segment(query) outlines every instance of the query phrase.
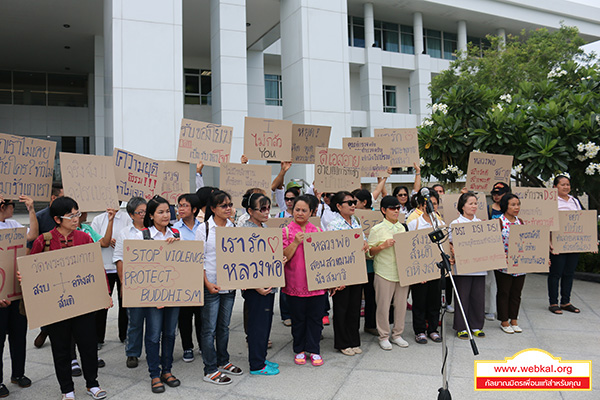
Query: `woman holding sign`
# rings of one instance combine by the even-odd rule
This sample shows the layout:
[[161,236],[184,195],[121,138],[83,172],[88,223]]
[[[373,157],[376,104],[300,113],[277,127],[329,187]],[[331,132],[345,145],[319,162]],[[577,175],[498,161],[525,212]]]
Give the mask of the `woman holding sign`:
[[[464,311],[474,336],[481,337],[485,337],[484,331],[483,333],[485,300],[485,278],[487,271],[458,275],[454,277],[456,289],[461,298]],[[481,221],[475,215],[478,207],[476,195],[472,192],[467,192],[460,195],[457,205],[457,210],[461,215],[455,220],[450,225]],[[462,313],[457,310],[454,314],[454,322],[453,327],[457,332],[458,338],[467,340],[469,337],[464,319]],[[452,233],[450,232],[449,239],[452,252],[452,256],[451,263],[454,263],[454,252],[452,244]]]
[[[521,300],[521,294],[525,280],[525,273],[508,273],[507,267],[499,270],[494,271],[497,287],[496,301],[497,305],[498,318],[501,322],[501,327],[502,331],[508,334],[517,333],[521,333],[522,329],[518,325],[517,319]],[[511,225],[520,225],[524,223],[518,216],[520,209],[520,201],[518,197],[511,193],[504,195],[500,201],[500,209],[503,213],[499,218],[502,231],[502,238],[505,251],[508,258],[508,252],[510,231]]]
[[[579,255],[578,253],[555,254],[551,251],[550,258],[550,268],[548,277],[548,281],[549,310],[555,314],[562,314],[564,310],[575,313],[579,313],[580,309],[571,304],[570,299],[573,282],[574,273],[578,263]],[[558,207],[559,211],[570,211],[583,210],[579,200],[569,194],[571,190],[570,179],[564,175],[558,175],[553,182],[553,187],[557,189],[558,197]],[[559,307],[558,301],[559,285],[560,281],[560,292],[561,298]]]
[[[333,306],[334,347],[345,355],[351,356],[362,353],[360,346],[360,315],[362,292],[362,284],[357,284],[339,288],[332,289]],[[365,241],[363,249],[366,253],[368,249],[368,245],[358,218],[354,215],[357,203],[356,199],[349,191],[340,191],[331,198],[330,206],[332,211],[338,213],[328,226],[329,231],[352,229],[361,229],[361,233]]]
[[[279,373],[278,364],[266,360],[269,339],[272,323],[274,299],[277,289],[269,288],[248,289],[243,291],[242,295],[245,299],[244,308],[244,324],[246,328],[250,369],[250,374],[257,375],[275,375]],[[241,227],[259,228],[266,227],[265,223],[268,219],[271,205],[271,201],[266,195],[259,193],[253,193],[243,197],[242,204],[250,217]]]
[[[145,324],[146,331],[144,340],[147,362],[151,380],[151,388],[153,393],[161,393],[165,391],[164,383],[171,387],[178,387],[181,382],[171,373],[175,336],[179,314],[179,307],[146,307],[144,311],[146,319]],[[144,225],[146,229],[135,234],[135,239],[164,240],[169,244],[179,239],[179,231],[170,228],[170,221],[171,217],[170,206],[167,200],[157,195],[148,201],[144,218]]]
[[298,365],[306,364],[307,353],[310,354],[310,359],[313,366],[323,366],[323,360],[320,355],[320,337],[322,330],[323,305],[326,298],[325,290],[308,291],[307,279],[304,252],[304,233],[318,232],[322,231],[308,221],[311,214],[310,207],[310,199],[304,195],[296,197],[292,208],[293,220],[283,229],[283,253],[287,261],[284,268],[286,286],[282,290],[287,296],[292,322],[293,350],[296,355],[294,362]]

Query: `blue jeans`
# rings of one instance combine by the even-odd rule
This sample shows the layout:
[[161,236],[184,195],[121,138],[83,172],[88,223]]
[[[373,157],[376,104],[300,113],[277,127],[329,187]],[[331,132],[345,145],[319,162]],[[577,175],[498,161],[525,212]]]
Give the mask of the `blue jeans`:
[[144,308],[134,307],[132,308],[127,308],[128,322],[127,334],[125,344],[126,356],[141,357],[143,338],[143,329],[145,314]]
[[202,355],[204,363],[204,375],[211,374],[217,371],[219,366],[223,366],[229,363],[229,354],[227,350],[229,337],[229,326],[236,294],[235,290],[225,294],[211,294],[205,291],[204,296],[204,305],[202,313],[202,332],[201,343]]
[[153,307],[145,308],[146,322],[146,332],[145,339],[146,355],[150,377],[153,379],[158,377],[162,374],[170,373],[172,368],[175,337],[179,313],[179,307],[167,307],[160,309]]

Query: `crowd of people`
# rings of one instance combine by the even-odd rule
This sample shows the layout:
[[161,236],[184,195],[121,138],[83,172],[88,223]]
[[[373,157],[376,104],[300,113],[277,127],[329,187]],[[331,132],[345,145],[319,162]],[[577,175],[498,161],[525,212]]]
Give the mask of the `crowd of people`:
[[[283,288],[244,289],[244,328],[248,349],[249,373],[255,375],[277,375],[280,365],[267,359],[275,298],[279,296],[279,305],[282,322],[291,329],[294,363],[323,366],[320,344],[324,325],[329,324],[329,311],[333,316],[334,347],[347,357],[361,354],[361,312],[364,317],[364,331],[378,337],[380,348],[389,352],[394,346],[409,347],[404,319],[411,308],[414,339],[417,344],[443,341],[438,328],[442,304],[440,278],[403,287],[400,282],[394,249],[394,234],[446,226],[437,208],[445,188],[439,184],[422,191],[419,166],[415,165],[416,179],[411,192],[407,186],[396,187],[391,196],[385,191],[386,178],[380,179],[373,193],[358,187],[353,192],[321,193],[311,186],[303,194],[301,185],[292,180],[284,187],[285,175],[292,163],[283,163],[269,194],[258,188],[249,188],[242,201],[243,212],[238,217],[230,193],[203,185],[201,162],[196,173],[197,193],[181,194],[174,208],[160,195],[147,199],[133,196],[121,210],[110,209],[95,217],[88,226],[76,200],[65,196],[59,184],[53,187],[50,205],[36,214],[30,197],[20,196],[29,213],[28,237],[32,254],[100,241],[110,296],[116,286],[118,303],[118,337],[125,345],[125,363],[128,368],[137,368],[144,346],[152,393],[161,393],[182,383],[172,372],[176,332],[179,328],[184,362],[192,362],[199,353],[204,363],[203,380],[212,384],[224,385],[232,382],[231,376],[243,374],[243,368],[231,363],[228,348],[230,323],[237,291],[221,289],[217,280],[216,228],[236,226],[262,228],[271,216],[272,193],[280,210],[276,217],[288,217],[292,220],[282,231],[285,283]],[[126,239],[175,241],[195,240],[204,242],[204,305],[200,307],[157,307],[123,308],[122,303],[123,243]],[[108,395],[98,382],[98,369],[106,364],[98,355],[105,340],[107,310],[100,310],[42,327],[34,345],[41,348],[49,336],[55,371],[63,399],[75,399],[73,376],[84,375],[88,394],[94,399],[103,399]],[[383,220],[363,236],[368,282],[319,290],[308,290],[303,244],[306,233],[361,228],[355,209],[372,209],[377,200]],[[466,321],[458,310],[454,314],[453,327],[458,338],[484,337],[484,321],[491,314],[505,334],[522,333],[518,318],[525,274],[512,274],[503,269],[454,276],[456,289],[462,300]],[[31,380],[25,376],[25,356],[27,325],[26,313],[21,300],[1,300],[0,305],[0,352],[8,335],[12,363],[11,382],[21,387],[31,386]],[[552,313],[581,312],[569,300],[578,254],[552,254],[548,285],[549,309]],[[489,218],[499,218],[504,246],[507,253],[511,226],[524,223],[519,217],[520,201],[507,184],[499,183],[494,186]],[[459,216],[447,225],[477,222],[477,195],[464,189],[456,205]],[[581,203],[571,195],[569,178],[560,176],[553,182],[558,191],[558,210],[581,210]],[[13,219],[14,202],[0,198],[0,229],[20,227]],[[452,288],[448,286],[446,300],[449,313],[458,307],[452,304]],[[492,298],[486,289],[486,280],[491,281],[497,292]],[[0,397],[9,396],[9,389],[1,383]],[[309,217],[320,216],[321,226],[310,223]],[[454,262],[450,229],[450,262]],[[434,210],[426,210],[429,200]],[[486,306],[486,299],[496,307]],[[193,343],[194,329],[197,347]]]

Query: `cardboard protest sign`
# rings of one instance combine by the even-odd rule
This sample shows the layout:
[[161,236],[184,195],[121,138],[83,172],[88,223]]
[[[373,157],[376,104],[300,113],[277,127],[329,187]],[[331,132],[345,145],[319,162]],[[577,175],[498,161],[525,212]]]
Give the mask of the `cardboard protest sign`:
[[310,291],[364,283],[368,280],[367,276],[365,255],[362,249],[365,244],[361,229],[346,230],[306,233],[303,246],[304,250],[308,287]]
[[229,163],[221,164],[220,179],[220,189],[230,194],[235,207],[240,209],[244,193],[250,188],[258,188],[262,189],[267,193],[271,193],[271,167],[267,165],[237,164]]
[[170,204],[176,204],[179,196],[190,192],[190,171],[189,164],[175,161],[159,161],[159,172],[160,170],[159,181],[160,189],[157,194],[168,200]]
[[110,307],[110,300],[102,257],[99,243],[87,244],[20,257],[16,260],[22,277],[21,283],[28,321],[29,330],[105,308]]
[[524,221],[526,225],[543,226],[549,227],[551,232],[559,230],[558,205],[557,188],[540,188],[514,187],[511,192],[519,197],[521,204],[520,211],[518,216]]
[[277,228],[235,228],[217,227],[216,231],[217,283],[222,289],[252,289],[285,286],[283,257],[282,234],[281,230]]
[[374,137],[387,137],[391,138],[391,167],[413,167],[413,163],[419,165],[420,159],[418,144],[418,132],[417,128],[405,128],[401,129],[374,129]]
[[292,122],[285,120],[268,119],[245,117],[244,138],[244,153],[249,159],[260,160],[266,160],[289,161],[292,159]]
[[597,223],[597,210],[581,210],[579,211],[559,211],[559,219],[560,227],[558,231],[552,233],[552,243],[555,253],[572,253],[593,252],[598,250]]
[[[462,195],[460,194],[445,194],[440,197],[440,201],[438,207],[438,211],[442,217],[443,220],[449,223],[460,216],[460,214],[457,209],[458,198]],[[485,193],[481,192],[477,192],[477,203],[478,207],[476,213],[476,217],[483,221],[488,220],[487,203]]]
[[[272,228],[277,228],[281,229],[288,225],[293,219],[292,217],[288,217],[284,218],[269,218],[265,223],[267,227]],[[317,227],[321,227],[321,221],[320,217],[310,217],[308,221],[312,224]]]
[[27,195],[35,201],[50,201],[56,149],[56,142],[5,134],[0,133],[0,194],[6,199],[18,199],[20,195]]
[[104,211],[108,208],[118,209],[119,206],[112,157],[59,152],[62,181],[65,195],[76,200],[81,211]]
[[458,275],[496,269],[506,268],[506,258],[502,241],[501,231],[499,221],[495,220],[485,221],[456,224],[452,224],[452,238],[456,263],[456,271]]
[[501,155],[476,152],[471,152],[469,156],[467,179],[466,186],[468,190],[486,192],[490,192],[496,182],[503,182],[510,185],[510,177],[512,166],[513,156]]
[[436,265],[441,259],[440,252],[436,244],[431,241],[428,235],[432,231],[429,229],[418,230],[400,233],[394,235],[395,242],[394,247],[400,282],[401,286],[408,286],[412,284],[419,283],[440,278],[440,270]]
[[360,154],[361,177],[386,177],[390,175],[386,172],[391,165],[391,139],[387,137],[364,137],[362,138],[343,138],[343,145],[344,149],[357,150]]
[[360,187],[361,169],[360,153],[353,150],[345,150],[317,147],[315,159],[315,181],[314,186],[319,192],[328,193],[326,192],[334,193],[343,190],[353,190]]
[[15,300],[22,298],[21,286],[16,278],[17,266],[17,258],[26,255],[26,242],[27,228],[0,229],[0,299]]
[[507,265],[508,273],[524,273],[545,272],[549,272],[549,248],[550,232],[547,226],[517,225],[511,225],[510,228]]
[[203,306],[204,270],[204,243],[200,241],[177,241],[170,244],[160,240],[125,240],[123,244],[123,307],[190,306]]
[[200,160],[205,165],[218,167],[222,163],[230,162],[231,145],[233,129],[234,128],[217,124],[203,122],[182,118],[177,156],[178,161],[197,164]]
[[[355,215],[359,220],[364,233],[367,238],[372,227],[377,224],[383,221],[383,214],[379,211],[369,210],[355,209]],[[399,216],[400,222],[404,222],[404,214],[400,212]]]
[[292,124],[292,162],[295,164],[315,164],[315,152],[317,147],[328,147],[329,143],[331,128],[330,126]]

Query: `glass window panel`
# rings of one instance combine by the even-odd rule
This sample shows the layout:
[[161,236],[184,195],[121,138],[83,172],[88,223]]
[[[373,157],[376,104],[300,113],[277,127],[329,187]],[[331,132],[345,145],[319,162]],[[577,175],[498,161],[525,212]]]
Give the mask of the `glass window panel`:
[[441,40],[441,31],[436,30],[426,29],[425,32],[426,36],[436,38],[440,38]]
[[414,54],[414,38],[412,34],[406,33],[402,33],[401,36],[401,52],[407,54]]
[[11,71],[0,71],[0,104],[12,104],[12,80]]
[[25,72],[13,71],[13,104],[26,105],[46,105],[46,73]]
[[353,31],[353,46],[355,47],[359,47],[364,48],[365,46],[365,31],[363,26],[359,26],[355,25]]
[[396,113],[396,87],[389,85],[384,85],[383,88],[384,112],[389,113]]
[[185,78],[185,93],[188,94],[199,94],[199,76],[197,75],[187,75],[186,73]]
[[444,58],[450,60],[454,60],[456,57],[457,46],[457,42],[455,41],[448,40],[444,40]]
[[399,41],[398,32],[384,30],[383,32],[384,50],[388,51],[399,52]]
[[47,100],[49,106],[83,107],[87,107],[88,103],[87,83],[87,75],[55,74],[48,74],[48,95]]
[[413,26],[401,25],[401,32],[406,33],[414,34],[413,33]]
[[194,105],[199,105],[200,103],[200,96],[190,95],[185,95],[184,100],[185,100],[185,104]]
[[457,35],[453,33],[445,32],[443,33],[445,41],[446,40],[450,40],[457,41]]
[[184,73],[189,74],[194,74],[199,75],[200,73],[201,72],[197,69],[184,68]]

